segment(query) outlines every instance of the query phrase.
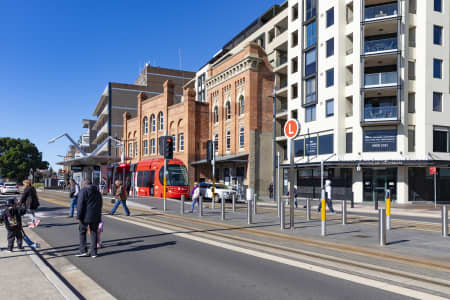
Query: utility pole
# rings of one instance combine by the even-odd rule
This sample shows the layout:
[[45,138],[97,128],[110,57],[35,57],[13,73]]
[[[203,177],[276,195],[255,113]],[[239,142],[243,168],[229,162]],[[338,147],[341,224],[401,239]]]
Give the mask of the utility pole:
[[273,189],[273,199],[275,202],[275,198],[276,192],[278,188],[275,183],[276,183],[276,172],[277,166],[276,145],[276,90],[274,86],[273,93],[273,139],[272,143],[273,153],[273,177],[272,181]]

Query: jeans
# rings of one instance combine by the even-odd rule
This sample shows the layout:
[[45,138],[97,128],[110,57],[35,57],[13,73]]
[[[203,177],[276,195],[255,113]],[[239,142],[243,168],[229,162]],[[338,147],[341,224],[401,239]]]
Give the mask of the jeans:
[[126,204],[126,200],[122,201],[123,200],[116,199],[115,205],[114,206],[110,213],[110,214],[114,214],[117,209],[118,208],[121,203],[122,205],[122,206],[127,216],[131,215],[130,214],[130,212]]
[[98,223],[84,223],[80,222],[79,224],[80,244],[79,251],[80,249],[80,254],[85,253],[87,253],[86,234],[89,226],[90,229],[90,236],[91,240],[90,247],[90,256],[97,255],[97,237]]
[[23,239],[22,230],[17,228],[12,230],[7,230],[8,249],[8,250],[12,250],[14,245],[14,240],[17,240],[17,244],[18,248],[22,248]]
[[192,201],[192,204],[190,212],[192,213],[194,210],[196,202],[197,204],[198,202],[198,198],[194,198]]
[[[327,198],[326,201],[326,203],[328,207],[331,212],[334,212],[334,210],[332,206],[332,202],[331,199]],[[318,208],[318,212],[322,211],[321,210],[321,202],[320,200]]]
[[31,218],[32,222],[32,224],[35,224],[36,223],[36,219],[37,219],[35,215],[35,210],[33,209],[27,209],[26,212],[27,212],[26,215]]
[[74,210],[76,206],[77,208],[77,197],[75,197],[71,199],[70,206],[70,214],[69,214],[72,218],[74,215]]

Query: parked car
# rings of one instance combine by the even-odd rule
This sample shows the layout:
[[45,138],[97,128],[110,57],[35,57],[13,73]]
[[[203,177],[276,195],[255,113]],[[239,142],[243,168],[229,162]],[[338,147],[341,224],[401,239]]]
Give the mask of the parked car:
[[[215,184],[215,189],[214,193],[219,199],[224,198],[224,200],[231,200],[233,194],[237,196],[237,191],[230,187],[224,184]],[[210,183],[200,183],[199,188],[200,186],[200,194],[206,199],[211,199],[213,198],[212,189],[212,184]]]
[[3,194],[12,193],[17,194],[19,193],[19,189],[16,183],[12,182],[4,182],[0,187],[0,193]]

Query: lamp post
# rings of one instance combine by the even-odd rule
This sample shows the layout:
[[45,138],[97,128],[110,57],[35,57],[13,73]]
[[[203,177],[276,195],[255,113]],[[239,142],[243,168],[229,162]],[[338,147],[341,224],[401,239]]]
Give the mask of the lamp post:
[[276,145],[276,90],[274,86],[272,99],[273,101],[273,138],[272,145],[273,151],[272,155],[273,159],[273,175],[272,182],[273,190],[272,188],[273,199],[275,202],[275,198],[276,192],[279,187],[276,186],[276,173],[277,166]]

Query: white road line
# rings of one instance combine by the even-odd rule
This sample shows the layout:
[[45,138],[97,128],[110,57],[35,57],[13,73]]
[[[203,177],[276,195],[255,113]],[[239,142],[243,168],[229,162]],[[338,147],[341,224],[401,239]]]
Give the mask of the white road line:
[[173,235],[203,243],[219,247],[233,251],[268,260],[311,271],[323,274],[329,276],[357,283],[363,285],[380,289],[386,291],[417,299],[438,300],[444,300],[445,298],[395,285],[370,279],[363,277],[342,272],[289,259],[280,257],[273,255],[228,244],[210,240],[184,233],[177,233],[176,231],[141,223],[127,219],[110,216],[110,217],[120,221],[155,230],[160,232],[173,234]]

